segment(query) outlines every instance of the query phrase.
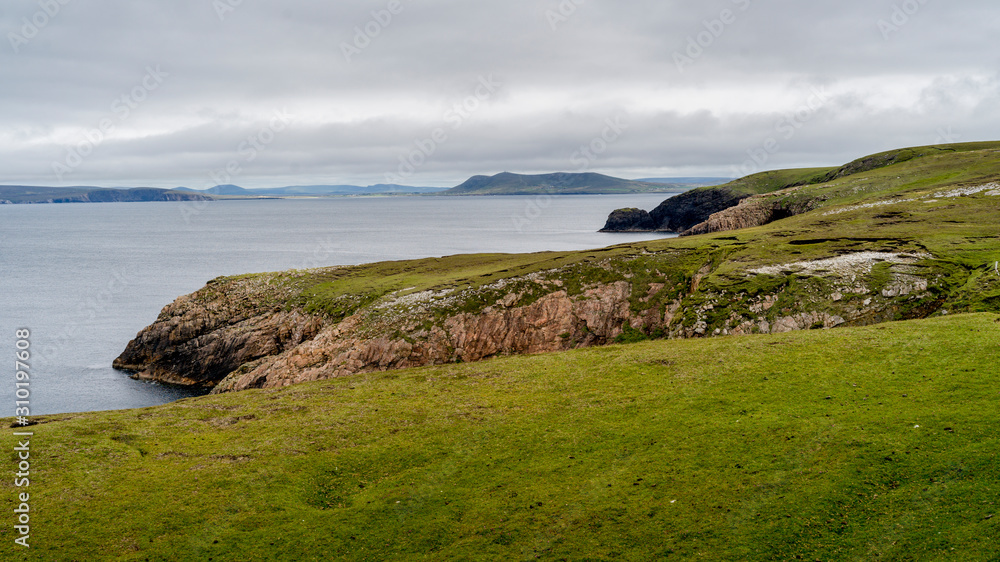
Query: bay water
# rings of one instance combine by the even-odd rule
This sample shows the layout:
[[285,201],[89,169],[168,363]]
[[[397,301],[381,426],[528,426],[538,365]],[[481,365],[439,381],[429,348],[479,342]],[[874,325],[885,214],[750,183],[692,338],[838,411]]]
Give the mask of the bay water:
[[110,366],[137,332],[154,321],[162,307],[219,276],[486,252],[521,253],[525,252],[583,250],[627,242],[662,238],[664,234],[599,234],[609,212],[620,207],[653,208],[668,196],[663,194],[536,197],[377,197],[154,203],[0,205],[0,280],[0,353],[8,356],[0,373],[0,416],[15,415],[16,331],[30,330],[30,410],[33,415],[148,407],[196,394],[191,390],[135,381]]

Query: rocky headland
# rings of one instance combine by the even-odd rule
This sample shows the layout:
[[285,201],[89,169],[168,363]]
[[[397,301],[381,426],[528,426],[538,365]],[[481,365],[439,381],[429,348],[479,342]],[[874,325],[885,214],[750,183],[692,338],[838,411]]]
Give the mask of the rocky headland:
[[156,188],[131,188],[125,189],[82,187],[65,187],[0,186],[0,204],[45,204],[80,203],[146,202],[211,201],[214,197],[196,193]]
[[[672,228],[685,228],[693,236],[611,247],[600,251],[517,255],[466,256],[221,278],[165,307],[158,319],[131,342],[114,365],[142,379],[212,388],[214,393],[280,387],[300,382],[416,366],[478,361],[504,355],[542,353],[654,338],[691,338],[823,329],[960,312],[1000,309],[1000,275],[995,275],[994,242],[1000,223],[995,179],[1000,175],[1000,144],[968,145],[845,175],[822,170],[823,182],[800,182],[817,176],[817,170],[773,173],[771,186],[797,178],[800,184],[740,198],[733,206],[703,216],[717,202],[736,198],[717,190],[685,198],[668,220]],[[654,214],[631,209],[618,213],[619,222],[656,220]]]
[[901,149],[864,157],[840,167],[764,172],[738,179],[723,185],[698,188],[668,199],[648,213],[639,209],[620,209],[612,212],[601,232],[661,232],[676,233],[684,236],[759,226],[816,208],[819,202],[813,198],[814,194],[803,190],[797,198],[795,188],[823,184],[922,158],[945,154],[962,144]]

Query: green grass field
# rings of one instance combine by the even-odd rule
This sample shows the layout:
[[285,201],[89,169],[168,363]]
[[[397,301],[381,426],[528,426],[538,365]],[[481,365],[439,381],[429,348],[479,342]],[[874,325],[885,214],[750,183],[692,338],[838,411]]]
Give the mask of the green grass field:
[[[0,527],[2,560],[672,560],[1000,560],[1000,520],[996,515],[1000,477],[1000,378],[997,367],[1000,315],[979,313],[865,327],[763,336],[655,342],[358,376],[270,391],[252,391],[193,399],[144,410],[52,416],[31,430],[31,551],[15,547],[12,525]],[[12,429],[0,434],[8,467],[14,467]],[[12,478],[2,482],[8,514],[15,508]]]

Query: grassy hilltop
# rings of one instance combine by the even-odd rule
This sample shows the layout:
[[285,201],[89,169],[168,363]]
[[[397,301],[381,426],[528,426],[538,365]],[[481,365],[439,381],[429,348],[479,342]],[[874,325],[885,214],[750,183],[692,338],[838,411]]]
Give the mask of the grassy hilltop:
[[[750,228],[582,252],[465,256],[217,279],[181,304],[243,319],[260,314],[311,314],[332,325],[353,317],[356,332],[413,341],[445,319],[527,308],[560,292],[586,305],[596,287],[619,286],[623,292],[618,345],[346,376],[276,388],[220,394],[143,410],[50,416],[32,428],[32,551],[16,550],[11,526],[0,527],[0,559],[9,560],[828,560],[1000,560],[1000,518],[996,517],[1000,403],[997,352],[1000,341],[1000,142],[898,150],[823,171],[788,171],[742,180],[757,195],[749,209],[786,209]],[[772,334],[791,319],[808,319],[797,332]],[[9,478],[3,496],[12,511],[15,490]],[[14,438],[5,431],[0,446],[13,452]]]
[[527,175],[506,172],[491,176],[475,176],[458,186],[443,192],[444,195],[549,195],[610,194],[684,191],[690,186],[681,184],[664,184],[620,179],[596,173],[559,173],[536,175]]

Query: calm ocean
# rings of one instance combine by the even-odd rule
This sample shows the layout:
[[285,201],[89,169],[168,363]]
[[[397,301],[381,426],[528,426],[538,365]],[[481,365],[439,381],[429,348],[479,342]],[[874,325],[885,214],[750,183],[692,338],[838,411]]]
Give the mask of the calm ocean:
[[162,307],[181,295],[195,291],[216,276],[483,252],[525,252],[587,249],[663,236],[598,233],[610,211],[622,207],[653,208],[667,196],[653,195],[530,197],[424,197],[233,201],[208,203],[133,203],[0,206],[0,262],[3,266],[3,288],[0,297],[0,352],[9,354],[8,366],[0,374],[2,417],[15,414],[15,331],[31,329],[31,415],[146,407],[192,395],[189,391],[133,381],[110,365],[137,332],[154,321]]

